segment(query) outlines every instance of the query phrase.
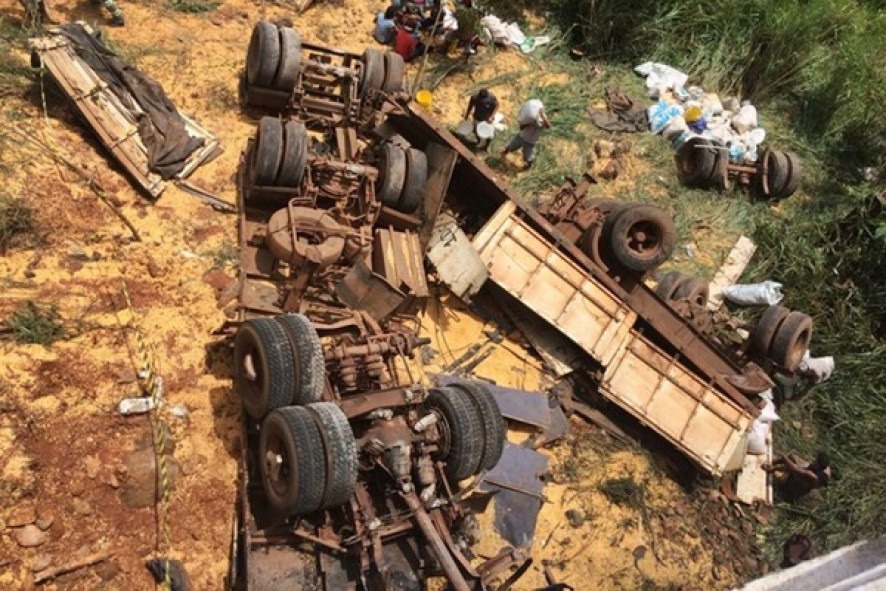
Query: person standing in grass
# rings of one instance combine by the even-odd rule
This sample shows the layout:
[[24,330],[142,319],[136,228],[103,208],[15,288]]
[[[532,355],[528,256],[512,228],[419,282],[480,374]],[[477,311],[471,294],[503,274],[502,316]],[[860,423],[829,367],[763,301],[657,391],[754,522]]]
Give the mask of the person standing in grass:
[[530,168],[535,159],[536,145],[540,138],[543,130],[552,127],[547,117],[543,103],[538,99],[530,99],[521,106],[517,118],[520,130],[501,153],[502,157],[521,149],[525,166],[524,170]]
[[[499,106],[498,98],[486,88],[482,88],[478,92],[471,96],[463,119],[467,120],[473,112],[473,123],[475,134],[478,123],[483,122],[492,123]],[[488,149],[489,140],[480,140],[477,146],[480,149]]]

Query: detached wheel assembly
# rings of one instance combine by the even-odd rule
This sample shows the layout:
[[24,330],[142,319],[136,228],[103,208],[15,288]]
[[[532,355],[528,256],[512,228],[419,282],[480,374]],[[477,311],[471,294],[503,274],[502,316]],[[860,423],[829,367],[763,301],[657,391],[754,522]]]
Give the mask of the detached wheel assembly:
[[431,389],[427,401],[428,408],[437,416],[437,426],[441,440],[438,458],[446,462],[446,473],[451,480],[457,482],[479,472],[485,445],[482,430],[482,420],[476,407],[462,391],[447,387]]
[[271,411],[291,404],[293,388],[297,381],[297,374],[290,341],[284,331],[274,320],[267,318],[245,321],[239,328],[234,340],[234,376],[236,388],[247,414],[255,419],[261,419]]
[[718,149],[713,147],[711,140],[697,137],[690,139],[680,147],[675,157],[678,177],[681,183],[690,187],[704,188],[708,186],[714,175]]
[[673,221],[665,211],[652,205],[638,204],[629,207],[608,218],[604,227],[604,235],[615,260],[629,269],[642,272],[654,269],[670,257],[676,245],[676,230]]
[[484,440],[483,451],[479,465],[480,469],[490,470],[498,464],[503,451],[507,428],[505,421],[494,398],[487,388],[480,384],[467,382],[455,382],[448,385],[451,389],[461,391],[472,403],[480,416]]
[[321,434],[313,414],[305,407],[284,407],[276,410],[267,416],[261,426],[259,453],[259,462],[264,488],[270,507],[278,516],[306,515],[319,509],[324,499],[327,477],[327,466]]
[[325,366],[322,346],[316,330],[308,318],[301,314],[285,314],[273,318],[283,329],[286,335],[290,340],[296,363],[297,380],[293,383],[292,405],[303,405],[318,402],[322,399],[325,383]]
[[781,306],[770,306],[763,314],[758,322],[751,339],[751,345],[754,351],[763,356],[768,356],[773,339],[781,324],[790,312],[790,310]]
[[247,79],[250,85],[267,88],[272,88],[280,61],[281,51],[280,35],[277,27],[268,21],[260,21],[254,27],[247,51]]
[[577,244],[581,251],[592,260],[599,261],[600,240],[605,220],[617,215],[620,211],[632,205],[622,200],[602,198],[593,198],[587,200],[588,206],[597,210],[605,219],[589,226],[582,234]]

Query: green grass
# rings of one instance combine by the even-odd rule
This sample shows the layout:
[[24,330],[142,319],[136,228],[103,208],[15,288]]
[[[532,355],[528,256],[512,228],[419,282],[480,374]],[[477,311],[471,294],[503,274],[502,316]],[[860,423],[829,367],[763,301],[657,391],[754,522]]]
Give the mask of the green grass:
[[5,254],[12,247],[33,243],[36,237],[36,227],[34,222],[32,209],[22,200],[0,192],[0,254]]
[[206,2],[198,0],[171,0],[167,5],[169,9],[182,13],[193,14],[199,14],[213,11],[217,9],[220,3],[216,2]]
[[6,321],[6,325],[11,331],[13,339],[18,342],[25,343],[40,344],[46,346],[66,336],[66,330],[61,320],[57,307],[53,304],[39,304],[29,300],[20,308],[14,311]]

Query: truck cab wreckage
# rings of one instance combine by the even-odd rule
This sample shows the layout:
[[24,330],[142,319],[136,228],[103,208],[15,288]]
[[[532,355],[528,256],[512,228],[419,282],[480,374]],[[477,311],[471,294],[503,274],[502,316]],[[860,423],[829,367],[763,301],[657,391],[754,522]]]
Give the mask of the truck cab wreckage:
[[[426,253],[442,282],[465,300],[482,289],[534,316],[575,351],[568,365],[584,374],[601,395],[651,428],[706,472],[717,475],[740,466],[748,429],[759,412],[751,397],[773,386],[769,373],[795,371],[809,340],[812,326],[800,312],[778,312],[738,348],[712,339],[705,290],[694,280],[672,275],[654,291],[645,284],[644,277],[670,256],[676,242],[672,221],[657,207],[584,198],[592,179],[566,183],[554,200],[537,210],[513,193],[462,144],[402,92],[404,67],[399,55],[368,49],[360,56],[303,42],[295,30],[261,21],[252,32],[241,89],[246,107],[263,115],[241,158],[238,181],[240,267],[235,317],[225,325],[233,340],[234,381],[245,411],[241,498],[235,581],[250,590],[294,588],[355,589],[422,589],[428,577],[444,575],[453,590],[508,588],[530,564],[527,548],[506,548],[482,564],[470,559],[478,525],[464,502],[502,458],[507,427],[494,395],[478,381],[455,380],[433,387],[421,383],[409,364],[416,350],[429,342],[419,337],[418,313],[431,295],[425,268]],[[458,241],[458,235],[472,237],[468,248],[437,248]]]

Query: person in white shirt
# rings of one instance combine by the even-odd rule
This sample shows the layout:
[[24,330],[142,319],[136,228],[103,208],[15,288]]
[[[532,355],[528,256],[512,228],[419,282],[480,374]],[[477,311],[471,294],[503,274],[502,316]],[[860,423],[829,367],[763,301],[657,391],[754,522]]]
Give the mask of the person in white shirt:
[[520,130],[501,153],[502,157],[521,149],[526,169],[530,168],[535,159],[536,144],[539,140],[544,129],[550,128],[551,124],[547,117],[542,101],[538,99],[530,99],[521,106],[517,119],[520,126]]

